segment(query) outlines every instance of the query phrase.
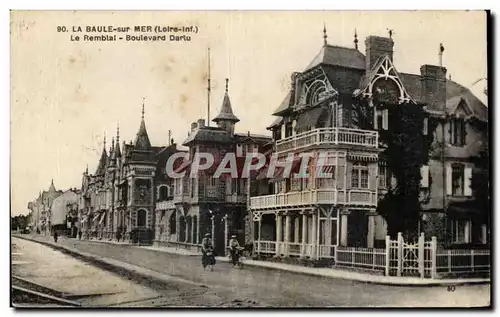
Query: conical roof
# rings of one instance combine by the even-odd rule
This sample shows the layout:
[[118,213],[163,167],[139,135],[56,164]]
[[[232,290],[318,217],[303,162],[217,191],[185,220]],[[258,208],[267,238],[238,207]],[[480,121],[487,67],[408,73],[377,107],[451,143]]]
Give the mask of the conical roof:
[[151,145],[147,132],[145,124],[144,117],[141,121],[140,127],[135,140],[135,144],[134,150],[144,150],[146,151],[151,150]]
[[226,90],[223,101],[221,109],[219,113],[212,121],[216,123],[220,121],[225,120],[234,122],[238,122],[240,121],[234,114],[232,108],[231,103],[228,92],[228,79],[226,79]]

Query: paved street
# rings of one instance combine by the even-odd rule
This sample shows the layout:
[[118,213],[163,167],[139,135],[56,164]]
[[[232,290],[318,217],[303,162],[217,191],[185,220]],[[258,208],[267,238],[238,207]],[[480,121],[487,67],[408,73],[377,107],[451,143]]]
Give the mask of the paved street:
[[[490,285],[457,286],[454,292],[448,291],[446,286],[426,287],[401,287],[370,284],[338,279],[325,278],[251,267],[246,267],[240,270],[234,269],[227,263],[218,263],[213,272],[204,272],[201,266],[199,257],[178,255],[155,251],[133,246],[117,245],[70,239],[63,239],[59,243],[80,251],[132,264],[168,275],[182,278],[208,286],[209,290],[197,291],[195,286],[184,286],[193,289],[185,294],[190,294],[190,305],[221,305],[237,302],[245,303],[252,302],[257,306],[306,307],[344,306],[355,307],[380,306],[457,307],[484,306],[489,304]],[[105,278],[99,278],[102,284],[108,283]]]

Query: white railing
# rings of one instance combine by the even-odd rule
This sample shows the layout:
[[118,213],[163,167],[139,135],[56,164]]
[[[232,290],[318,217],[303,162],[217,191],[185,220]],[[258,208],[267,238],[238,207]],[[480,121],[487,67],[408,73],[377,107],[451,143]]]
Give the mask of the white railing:
[[308,205],[320,203],[325,204],[334,204],[336,201],[336,190],[315,190],[311,191],[301,191],[284,193],[271,195],[252,197],[250,199],[250,204],[252,209],[267,208],[286,206]]
[[174,209],[175,207],[174,200],[171,200],[167,201],[160,201],[156,203],[156,210],[163,210]]
[[364,190],[349,190],[349,203],[351,204],[364,205],[376,205],[377,203],[376,191]]
[[385,271],[386,269],[386,249],[369,248],[351,247],[347,247],[339,246],[336,248],[335,265],[338,266],[342,266],[355,267],[367,269]]
[[254,241],[254,250],[258,253],[276,254],[276,241]]
[[313,145],[323,145],[327,144],[336,145],[341,144],[354,145],[358,145],[373,148],[378,148],[378,132],[369,130],[365,130],[344,128],[320,128],[301,133],[281,140],[276,141],[276,148],[278,153],[286,152],[286,151],[303,149]]
[[279,207],[296,206],[316,204],[350,204],[376,206],[377,202],[377,195],[375,191],[365,190],[348,190],[347,201],[345,199],[344,190],[339,191],[334,189],[318,189],[316,190],[300,191],[253,197],[250,198],[250,209],[276,208]]
[[332,245],[319,245],[318,248],[318,258],[335,258],[335,254],[336,246]]

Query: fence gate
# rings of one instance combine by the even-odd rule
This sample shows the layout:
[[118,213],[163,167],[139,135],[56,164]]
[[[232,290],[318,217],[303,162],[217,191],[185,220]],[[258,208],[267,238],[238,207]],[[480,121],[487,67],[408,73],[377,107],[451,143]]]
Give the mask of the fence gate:
[[409,243],[404,241],[401,233],[398,233],[398,240],[391,240],[387,239],[388,257],[387,269],[389,270],[388,275],[397,276],[412,276],[423,277],[425,273],[424,264],[425,257],[424,248],[424,235],[420,236],[416,243]]

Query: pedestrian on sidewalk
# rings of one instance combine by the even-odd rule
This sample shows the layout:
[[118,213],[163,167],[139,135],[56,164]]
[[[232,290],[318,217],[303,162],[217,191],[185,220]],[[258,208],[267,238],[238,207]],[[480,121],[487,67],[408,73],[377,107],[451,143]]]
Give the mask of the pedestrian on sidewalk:
[[82,238],[82,234],[83,234],[81,230],[79,230],[78,233],[79,240],[83,239]]
[[57,231],[58,230],[54,230],[53,237],[54,237],[54,241],[57,243],[58,236]]

